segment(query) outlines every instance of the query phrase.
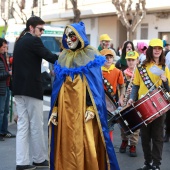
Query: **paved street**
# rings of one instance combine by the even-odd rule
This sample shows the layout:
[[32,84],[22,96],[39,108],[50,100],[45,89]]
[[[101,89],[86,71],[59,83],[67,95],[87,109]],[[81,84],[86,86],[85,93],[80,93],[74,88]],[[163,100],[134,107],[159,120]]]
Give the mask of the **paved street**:
[[[140,139],[137,147],[137,151],[138,157],[129,157],[128,153],[123,154],[119,153],[119,147],[121,142],[120,135],[120,130],[118,126],[116,124],[115,128],[114,137],[114,144],[115,150],[120,167],[121,170],[135,170],[141,166],[142,166],[144,161],[143,159],[143,155],[141,145]],[[15,145],[15,138],[11,139],[6,139],[4,142],[0,142],[0,170],[15,170]],[[161,167],[161,170],[170,170],[169,166],[170,154],[170,142],[164,144],[163,159]],[[49,109],[50,99],[47,95],[45,98],[44,96],[44,104],[43,108],[44,112],[44,123],[45,139],[47,145],[47,121]],[[10,123],[9,130],[11,132],[15,134],[16,134],[17,127],[15,123]],[[38,170],[48,170],[48,168],[42,168]]]

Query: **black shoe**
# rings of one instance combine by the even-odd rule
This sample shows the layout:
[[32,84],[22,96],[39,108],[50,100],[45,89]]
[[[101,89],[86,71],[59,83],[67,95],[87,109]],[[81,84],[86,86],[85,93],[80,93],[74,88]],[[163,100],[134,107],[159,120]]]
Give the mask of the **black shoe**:
[[36,169],[36,166],[32,165],[17,165],[16,168],[16,170],[32,170]]
[[136,170],[153,170],[153,168],[151,164],[146,163],[145,165],[144,163],[144,166]]
[[34,165],[37,167],[48,167],[49,166],[49,162],[46,160],[41,163],[37,163],[33,162],[33,166]]
[[126,151],[126,149],[128,145],[128,141],[126,140],[122,140],[121,147],[120,145],[119,152],[121,153],[125,153]]
[[17,136],[13,134],[8,131],[6,134],[2,134],[3,137],[6,138],[15,138]]

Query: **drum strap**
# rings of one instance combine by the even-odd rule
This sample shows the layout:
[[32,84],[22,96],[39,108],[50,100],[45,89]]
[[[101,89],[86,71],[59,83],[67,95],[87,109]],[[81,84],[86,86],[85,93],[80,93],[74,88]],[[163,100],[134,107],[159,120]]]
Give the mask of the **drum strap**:
[[[154,85],[154,84],[150,78],[148,74],[146,69],[140,64],[139,63],[137,67],[143,81],[145,85],[148,89],[148,90],[153,91],[155,88],[156,90],[156,87],[152,85]],[[152,90],[151,88],[152,86]]]
[[114,101],[116,104],[116,95],[114,95],[114,93],[113,88],[111,84],[107,79],[103,77],[103,82],[106,88],[105,92],[106,92],[113,102]]
[[[137,67],[144,83],[148,89],[148,90],[153,91],[155,88],[156,90],[156,87],[152,85],[154,85],[154,84],[150,78],[148,74],[146,69],[140,64],[139,63]],[[165,71],[165,66],[162,66],[162,70]],[[150,88],[153,86],[153,87],[151,90]]]

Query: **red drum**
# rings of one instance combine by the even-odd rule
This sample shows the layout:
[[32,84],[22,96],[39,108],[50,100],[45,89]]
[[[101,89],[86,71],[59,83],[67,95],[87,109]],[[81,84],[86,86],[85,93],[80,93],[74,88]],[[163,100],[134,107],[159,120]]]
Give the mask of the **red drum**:
[[123,130],[126,135],[129,135],[136,131],[136,130],[141,128],[144,125],[146,125],[150,123],[154,120],[159,117],[163,114],[167,112],[170,108],[170,97],[169,93],[165,92],[160,86],[159,88],[154,90],[155,91],[150,92],[142,98],[134,103],[134,104],[130,106],[125,108],[122,110],[114,117],[116,121]]
[[144,124],[146,125],[150,123],[154,120],[159,117],[163,114],[167,112],[170,108],[170,103],[169,94],[164,91],[160,86],[159,88],[154,90],[155,91],[150,92],[133,104],[133,106],[137,112],[138,116],[142,119]]
[[120,128],[122,128],[125,134],[128,135],[132,134],[134,132],[138,129],[143,125],[143,121],[137,113],[137,111],[131,106],[130,106],[120,111],[119,112],[115,117],[116,122],[119,124]]

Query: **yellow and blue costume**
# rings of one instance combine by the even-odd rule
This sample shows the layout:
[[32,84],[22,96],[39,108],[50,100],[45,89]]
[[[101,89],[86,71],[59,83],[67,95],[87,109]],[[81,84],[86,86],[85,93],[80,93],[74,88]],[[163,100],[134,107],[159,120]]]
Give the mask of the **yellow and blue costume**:
[[[58,123],[56,127],[52,122],[49,127],[49,148],[50,166],[50,170],[119,170],[119,168],[114,149],[109,136],[109,132],[107,122],[107,114],[104,91],[103,87],[101,67],[105,61],[105,58],[100,55],[97,50],[90,46],[85,31],[84,22],[76,23],[66,26],[71,28],[79,39],[81,44],[80,48],[73,51],[69,49],[65,40],[66,36],[64,33],[62,41],[63,50],[54,66],[55,72],[55,77],[52,94],[51,103],[51,110],[49,116],[49,120],[55,106],[57,106]],[[95,117],[87,122],[85,122],[85,113],[88,109],[95,113]],[[86,100],[87,92],[93,105],[89,107]]]

